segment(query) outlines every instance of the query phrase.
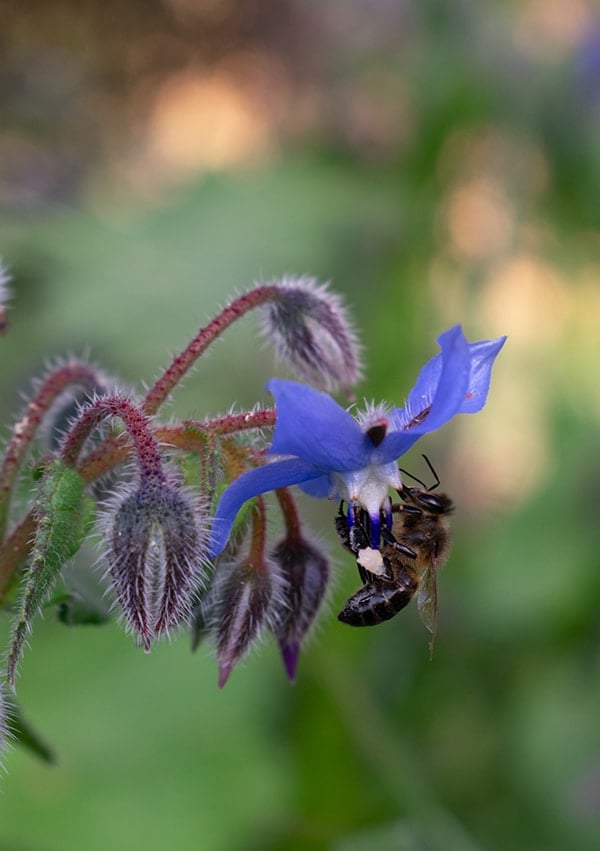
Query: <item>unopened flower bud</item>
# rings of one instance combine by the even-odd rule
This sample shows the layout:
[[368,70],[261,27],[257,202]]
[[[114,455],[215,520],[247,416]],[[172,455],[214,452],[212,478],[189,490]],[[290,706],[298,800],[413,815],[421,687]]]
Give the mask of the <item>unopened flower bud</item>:
[[219,688],[225,685],[234,666],[251,648],[258,640],[265,627],[272,626],[282,606],[281,579],[274,564],[268,560],[263,560],[259,566],[247,559],[243,562],[228,567],[223,565],[218,569],[224,572],[222,577],[217,578],[215,589],[215,606],[212,616],[215,631],[217,656],[219,668]]
[[205,534],[197,518],[197,513],[185,494],[179,489],[159,478],[146,477],[135,492],[125,498],[117,510],[112,523],[110,546],[108,555],[109,571],[127,625],[148,652],[154,638],[159,637],[188,619],[194,593],[203,580],[202,562],[205,545]]
[[263,321],[262,326],[263,335],[274,347],[279,358],[293,369],[298,377],[320,388],[333,390],[339,387],[348,388],[357,382],[361,374],[360,348],[350,320],[339,296],[329,291],[326,285],[319,285],[314,279],[307,277],[286,277],[276,284],[279,291],[279,297],[272,298],[262,306]]
[[280,566],[284,582],[286,606],[283,616],[273,629],[278,640],[286,672],[290,681],[294,682],[301,645],[312,625],[325,596],[329,577],[329,561],[320,550],[297,535],[289,535],[276,546],[271,558]]

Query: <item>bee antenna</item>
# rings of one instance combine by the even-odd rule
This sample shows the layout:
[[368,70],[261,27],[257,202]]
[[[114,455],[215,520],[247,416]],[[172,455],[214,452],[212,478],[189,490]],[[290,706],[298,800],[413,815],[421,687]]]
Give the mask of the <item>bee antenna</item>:
[[425,461],[435,480],[433,484],[428,487],[425,482],[402,468],[399,468],[400,472],[419,484],[426,490],[429,491],[435,490],[440,484],[440,479],[436,471],[428,457],[424,453],[422,456]]
[[440,482],[440,478],[432,464],[427,455],[423,454],[422,456],[430,470],[436,481],[426,490],[434,490],[439,486]]
[[426,485],[422,480],[410,473],[406,470],[403,468],[399,468],[400,472],[404,475],[410,478],[414,481],[421,485],[424,489],[428,489]]

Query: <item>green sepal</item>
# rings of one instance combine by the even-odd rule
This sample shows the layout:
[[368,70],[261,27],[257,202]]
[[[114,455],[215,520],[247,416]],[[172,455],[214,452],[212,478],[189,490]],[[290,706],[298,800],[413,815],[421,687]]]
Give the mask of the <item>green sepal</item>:
[[186,485],[200,486],[207,505],[212,505],[215,495],[217,473],[221,459],[219,444],[212,433],[188,421],[184,425],[184,435],[196,448],[185,453],[183,457],[188,460],[183,462],[184,476],[184,481]]
[[11,700],[11,704],[8,708],[7,715],[7,722],[10,733],[10,737],[11,741],[23,747],[39,758],[42,761],[48,764],[52,764],[56,762],[55,754],[39,733],[27,720],[24,716],[18,704]]
[[35,508],[37,519],[36,534],[29,563],[22,580],[22,590],[11,629],[7,662],[7,681],[13,689],[17,666],[22,653],[25,638],[34,617],[41,608],[51,592],[63,566],[79,549],[91,526],[94,512],[94,502],[84,493],[85,481],[77,471],[58,460],[48,463],[41,482]]
[[57,607],[57,616],[60,622],[68,626],[93,625],[102,625],[106,623],[110,620],[110,615],[108,611],[98,604],[98,602],[76,591],[71,591],[63,595],[60,599],[56,601]]

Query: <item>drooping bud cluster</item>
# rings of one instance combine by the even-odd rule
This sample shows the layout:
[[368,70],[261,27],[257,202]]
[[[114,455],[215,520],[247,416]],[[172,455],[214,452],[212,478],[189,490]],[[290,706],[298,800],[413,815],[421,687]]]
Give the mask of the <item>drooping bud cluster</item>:
[[[266,626],[277,639],[288,679],[294,681],[301,647],[315,620],[326,594],[330,574],[328,559],[318,546],[308,542],[304,536],[295,501],[287,488],[276,491],[287,533],[269,555],[265,555],[266,531],[266,504],[261,496],[253,504],[251,540],[248,555],[239,556],[240,542],[233,547],[234,559],[228,563],[217,563],[212,598],[205,610],[209,610],[215,635],[220,674],[219,685],[224,685],[234,665],[256,642]],[[227,553],[233,553],[230,545]]]
[[347,390],[359,380],[361,372],[360,350],[356,336],[346,310],[339,296],[331,292],[326,285],[319,285],[314,279],[307,277],[285,277],[276,284],[277,294],[262,306],[262,334],[273,347],[281,361],[290,366],[299,377],[320,388],[332,390],[342,387]]

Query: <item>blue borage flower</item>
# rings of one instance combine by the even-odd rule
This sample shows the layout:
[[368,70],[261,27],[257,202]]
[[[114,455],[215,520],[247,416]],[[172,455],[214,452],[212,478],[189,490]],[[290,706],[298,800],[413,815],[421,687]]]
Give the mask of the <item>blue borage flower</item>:
[[267,453],[274,458],[264,465],[243,474],[224,491],[214,516],[208,558],[216,558],[226,546],[237,512],[246,500],[268,491],[296,484],[312,496],[344,499],[367,510],[371,518],[372,546],[378,548],[380,540],[380,509],[389,507],[388,490],[402,485],[397,461],[421,436],[439,428],[456,414],[479,412],[486,402],[493,363],[506,338],[468,343],[460,326],[454,326],[437,338],[441,351],[424,366],[403,408],[372,407],[356,418],[340,406],[327,394],[293,381],[273,379],[266,386],[275,398],[277,417],[272,443]]

